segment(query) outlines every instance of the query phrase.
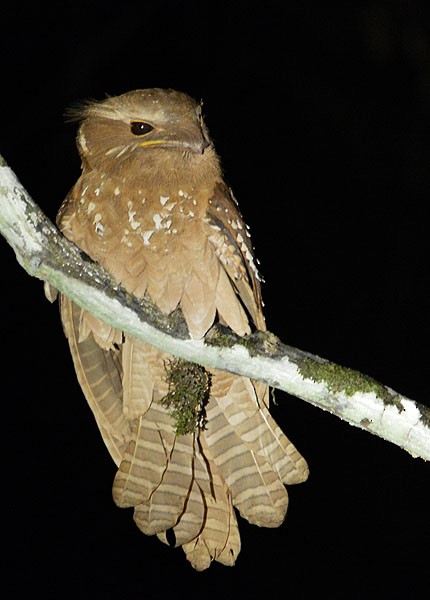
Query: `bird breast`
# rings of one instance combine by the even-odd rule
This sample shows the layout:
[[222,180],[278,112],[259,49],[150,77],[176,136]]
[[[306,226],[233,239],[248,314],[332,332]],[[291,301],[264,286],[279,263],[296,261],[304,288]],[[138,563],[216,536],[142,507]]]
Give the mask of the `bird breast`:
[[196,233],[195,222],[202,222],[206,213],[208,190],[197,190],[184,187],[173,190],[147,190],[143,188],[131,189],[126,182],[113,181],[102,176],[81,177],[73,192],[74,200],[72,210],[68,209],[68,215],[62,215],[63,229],[66,220],[71,223],[69,229],[73,229],[73,237],[84,238],[86,250],[94,260],[100,260],[105,253],[111,253],[113,245],[120,244],[118,249],[126,257],[134,254],[136,250],[147,253],[167,254],[175,248],[176,240],[184,235],[192,243]]
[[61,214],[59,225],[65,235],[103,266],[131,293],[138,297],[148,296],[166,315],[180,305],[186,317],[192,314],[195,324],[188,323],[195,337],[201,337],[214,322],[216,306],[216,292],[220,276],[220,265],[215,248],[208,238],[206,226],[207,200],[214,190],[182,187],[172,190],[139,188],[131,190],[126,183],[93,174],[89,177],[83,177],[76,185]]

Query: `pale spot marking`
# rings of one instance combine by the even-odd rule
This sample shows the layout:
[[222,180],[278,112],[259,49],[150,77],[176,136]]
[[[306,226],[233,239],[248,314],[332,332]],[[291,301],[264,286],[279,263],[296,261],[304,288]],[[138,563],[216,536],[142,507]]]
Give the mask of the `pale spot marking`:
[[141,234],[144,242],[144,245],[150,245],[150,241],[149,241],[151,237],[154,232],[154,230],[148,230],[146,231],[145,231]]

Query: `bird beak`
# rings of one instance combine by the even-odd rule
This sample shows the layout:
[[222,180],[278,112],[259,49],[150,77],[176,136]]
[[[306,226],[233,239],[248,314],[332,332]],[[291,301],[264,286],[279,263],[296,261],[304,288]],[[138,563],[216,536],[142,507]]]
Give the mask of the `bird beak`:
[[185,133],[182,135],[177,135],[167,134],[165,138],[157,139],[147,139],[139,143],[139,147],[152,147],[150,146],[165,148],[174,148],[191,151],[196,154],[203,154],[204,150],[212,144],[203,131],[199,131],[199,135],[190,135],[189,133]]

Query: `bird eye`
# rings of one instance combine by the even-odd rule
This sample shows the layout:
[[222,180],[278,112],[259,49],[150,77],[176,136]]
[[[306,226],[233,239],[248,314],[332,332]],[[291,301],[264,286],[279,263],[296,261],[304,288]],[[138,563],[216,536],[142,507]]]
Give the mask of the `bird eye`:
[[131,121],[130,125],[130,129],[133,134],[139,136],[144,135],[148,133],[153,130],[153,127],[147,123],[146,123],[142,121]]

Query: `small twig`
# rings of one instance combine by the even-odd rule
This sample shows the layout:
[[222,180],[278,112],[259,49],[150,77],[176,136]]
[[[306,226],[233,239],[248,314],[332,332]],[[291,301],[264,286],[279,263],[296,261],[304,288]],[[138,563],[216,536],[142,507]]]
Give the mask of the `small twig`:
[[29,274],[45,281],[106,322],[168,353],[205,366],[229,371],[265,382],[324,409],[354,425],[371,432],[402,447],[414,456],[430,459],[430,409],[399,394],[369,377],[351,369],[340,366],[321,358],[283,344],[273,334],[260,332],[241,338],[229,330],[219,326],[213,327],[204,340],[190,340],[185,322],[179,309],[167,317],[148,301],[136,299],[119,286],[108,273],[63,237],[31,199],[0,155],[0,231],[15,251],[18,261]]

